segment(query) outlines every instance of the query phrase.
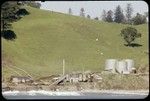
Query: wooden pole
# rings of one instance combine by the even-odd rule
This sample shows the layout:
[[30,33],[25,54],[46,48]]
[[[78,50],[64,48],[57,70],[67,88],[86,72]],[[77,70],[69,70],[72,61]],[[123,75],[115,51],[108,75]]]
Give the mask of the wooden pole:
[[82,74],[84,74],[84,66],[82,69]]
[[63,59],[63,75],[65,75],[65,59]]

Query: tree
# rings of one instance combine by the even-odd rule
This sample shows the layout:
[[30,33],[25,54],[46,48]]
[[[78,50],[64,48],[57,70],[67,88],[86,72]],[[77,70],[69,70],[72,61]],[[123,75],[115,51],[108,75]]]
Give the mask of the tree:
[[14,22],[19,20],[19,18],[20,20],[22,16],[29,14],[29,12],[25,9],[21,8],[22,5],[23,4],[17,1],[8,1],[4,3],[3,4],[1,7],[1,37],[2,37],[7,40],[14,40],[16,37],[17,39],[17,37],[14,31],[11,30],[12,24]]
[[105,21],[106,21],[107,14],[105,10],[103,10],[102,15],[102,20]]
[[42,5],[38,2],[37,1],[34,5],[35,8],[40,8],[41,6]]
[[131,20],[133,11],[133,9],[131,5],[132,4],[127,4],[126,13],[127,23],[130,24],[131,24]]
[[13,40],[17,38],[16,33],[15,35],[14,31],[10,30],[5,30],[7,31],[2,31],[1,33],[1,37],[3,37],[5,39],[9,40]]
[[128,27],[121,30],[121,35],[127,43],[127,46],[131,46],[131,42],[132,42],[137,38],[141,37],[141,33],[138,33],[136,29],[131,27]]
[[108,22],[113,22],[113,13],[110,9],[107,13],[106,20]]
[[144,14],[147,18],[148,16],[148,12],[144,12]]
[[146,18],[147,23],[148,21],[148,15],[149,17],[148,12],[145,12],[144,15]]
[[145,16],[141,14],[137,13],[136,15],[132,20],[134,25],[137,25],[146,23],[146,16]]
[[20,1],[21,4],[30,6],[36,8],[40,8],[41,6],[41,4],[39,2],[35,1]]
[[86,17],[90,19],[91,18],[90,15],[86,15],[88,16]]
[[80,11],[80,16],[85,17],[85,15],[84,10],[85,12],[84,8],[81,8]]
[[17,17],[18,16],[22,16],[29,15],[29,13],[26,9],[22,8],[20,9],[16,12]]
[[11,28],[11,23],[20,19],[20,16],[15,13],[20,9],[20,4],[19,6],[17,1],[12,1],[14,2],[10,1],[9,1],[4,3],[3,4],[1,8],[1,27],[2,31],[6,31],[6,30]]
[[114,15],[114,22],[119,23],[120,23],[124,22],[124,16],[123,11],[120,6],[119,4],[116,8]]
[[99,20],[99,18],[97,17],[93,18],[96,20]]
[[72,14],[72,10],[73,9],[69,8],[68,12],[71,16]]

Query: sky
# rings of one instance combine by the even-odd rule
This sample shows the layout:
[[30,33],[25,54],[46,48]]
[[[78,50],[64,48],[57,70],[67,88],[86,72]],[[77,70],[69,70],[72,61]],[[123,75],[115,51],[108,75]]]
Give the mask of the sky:
[[144,14],[144,12],[148,12],[148,6],[146,2],[142,1],[44,1],[46,2],[41,2],[41,9],[49,10],[57,12],[66,13],[68,13],[68,9],[71,8],[73,13],[73,15],[75,15],[79,16],[80,10],[83,7],[85,11],[86,16],[88,13],[91,17],[92,18],[98,17],[101,18],[102,13],[103,9],[107,11],[110,10],[114,11],[116,7],[116,6],[120,5],[124,12],[125,14],[125,11],[127,3],[131,3],[131,4],[133,8],[133,17],[138,11],[140,14]]

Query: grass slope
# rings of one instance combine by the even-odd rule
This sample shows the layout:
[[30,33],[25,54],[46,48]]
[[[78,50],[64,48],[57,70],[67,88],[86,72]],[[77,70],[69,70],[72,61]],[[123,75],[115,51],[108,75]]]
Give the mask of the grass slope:
[[[109,58],[123,59],[130,58],[135,60],[136,67],[148,65],[148,55],[143,52],[148,50],[148,25],[146,24],[141,25],[137,26],[134,26],[138,31],[142,33],[142,37],[134,42],[138,43],[143,45],[140,47],[128,47],[124,46],[124,41],[120,35],[120,30],[128,25],[112,23],[108,23],[75,16],[53,12],[38,9],[29,7],[26,8],[31,13],[20,20],[14,23],[13,24],[13,29],[17,35],[17,39],[14,41],[8,41],[2,38],[2,61],[7,63],[3,66],[3,70],[4,76],[8,77],[9,76],[15,74],[13,71],[4,67],[9,67],[9,64],[14,65],[25,70],[35,77],[45,76],[52,74],[58,74],[62,73],[62,59],[66,59],[66,72],[77,71],[77,70],[81,71],[82,69],[86,70],[99,71],[104,70],[105,60]],[[100,40],[96,41],[96,39],[97,38]],[[21,71],[15,70],[17,71],[21,73]],[[103,55],[100,54],[103,53]]]

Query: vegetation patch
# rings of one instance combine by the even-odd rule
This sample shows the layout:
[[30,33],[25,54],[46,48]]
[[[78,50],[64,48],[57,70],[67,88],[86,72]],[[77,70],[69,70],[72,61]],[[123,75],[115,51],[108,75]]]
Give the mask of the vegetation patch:
[[142,76],[131,75],[127,75],[113,74],[105,75],[107,74],[103,75],[105,74],[102,75],[103,81],[99,84],[99,88],[102,89],[119,89],[117,90],[121,89],[126,90],[130,90],[145,89],[149,89],[149,84],[148,84],[149,82],[143,79]]

